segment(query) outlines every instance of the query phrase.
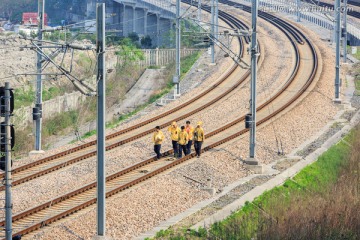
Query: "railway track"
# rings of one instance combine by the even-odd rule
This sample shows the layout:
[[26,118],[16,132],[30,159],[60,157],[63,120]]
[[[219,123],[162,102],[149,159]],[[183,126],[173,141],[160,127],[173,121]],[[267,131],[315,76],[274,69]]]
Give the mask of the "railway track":
[[[301,32],[282,20],[278,19],[279,20],[270,22],[285,33],[296,50],[297,54],[297,63],[288,81],[271,97],[257,108],[258,114],[258,120],[257,125],[264,123],[285,109],[300,97],[311,84],[315,76],[317,68],[317,54],[312,44]],[[13,227],[19,231],[13,235],[22,234],[26,234],[49,224],[95,203],[96,203],[96,183],[92,183],[82,188],[31,209],[18,214],[13,217]],[[194,157],[194,153],[180,159],[172,161],[165,157],[158,161],[154,161],[154,157],[142,162],[141,162],[110,176],[106,178],[107,197],[111,196],[173,167]],[[244,129],[244,115],[225,126],[206,135],[207,141],[205,142],[203,151],[205,152],[246,133],[248,129]],[[274,111],[269,114],[265,108],[271,104]],[[164,156],[171,154],[171,150],[164,153]],[[271,16],[262,16],[268,21]],[[222,15],[232,22],[235,20]],[[310,54],[313,58],[307,58]],[[0,225],[5,225],[2,221]]]
[[[128,128],[106,136],[106,149],[107,151],[125,144],[145,136],[153,132],[153,126],[158,125],[163,128],[169,125],[173,121],[178,121],[186,118],[207,108],[227,95],[246,80],[250,74],[249,70],[241,69],[234,64],[215,84],[194,98],[162,114]],[[15,186],[41,176],[78,162],[82,161],[91,157],[96,156],[96,140],[90,142],[39,160],[13,169],[13,186]],[[247,29],[246,25],[240,21],[232,22],[223,17],[223,20],[229,24],[232,28]],[[239,56],[243,56],[245,46],[243,39],[248,43],[248,38],[238,38],[240,43]],[[4,186],[0,184],[0,190],[5,190]],[[224,88],[230,89],[224,92]],[[5,177],[2,173],[0,177]],[[232,16],[227,17],[231,19]]]
[[346,2],[350,5],[351,5],[355,6],[360,7],[360,2],[352,1],[351,1]]

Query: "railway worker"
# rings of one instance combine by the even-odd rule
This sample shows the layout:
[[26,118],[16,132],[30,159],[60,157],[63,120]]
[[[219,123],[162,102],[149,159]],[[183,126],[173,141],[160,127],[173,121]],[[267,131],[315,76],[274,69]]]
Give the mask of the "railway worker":
[[190,124],[190,121],[186,121],[186,125],[185,129],[188,134],[187,152],[187,154],[190,154],[191,152],[191,148],[193,141],[194,126],[193,128]]
[[156,156],[158,161],[161,157],[161,155],[160,153],[162,141],[163,141],[165,137],[162,131],[161,131],[159,126],[156,126],[155,129],[155,131],[153,135],[154,149],[155,152],[157,156]]
[[205,136],[203,128],[200,126],[202,126],[202,122],[200,120],[197,124],[197,126],[194,131],[194,146],[196,153],[197,158],[199,158],[201,154],[201,148],[203,143],[205,139]]
[[179,134],[179,154],[178,158],[180,158],[182,157],[182,153],[183,151],[185,156],[188,155],[187,147],[188,139],[188,134],[185,129],[185,126],[181,126],[181,130]]
[[178,145],[180,129],[181,128],[177,127],[177,123],[174,121],[170,127],[168,129],[169,133],[170,132],[172,143],[173,148],[174,152],[174,157],[176,158],[178,156],[179,152],[179,145]]

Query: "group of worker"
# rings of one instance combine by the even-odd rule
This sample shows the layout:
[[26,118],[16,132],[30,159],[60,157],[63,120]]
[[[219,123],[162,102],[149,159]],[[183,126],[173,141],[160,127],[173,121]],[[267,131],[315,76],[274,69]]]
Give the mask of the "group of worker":
[[[205,136],[204,131],[202,127],[202,122],[198,122],[196,128],[191,126],[190,121],[186,121],[186,125],[179,128],[174,120],[168,128],[172,142],[173,149],[175,158],[180,158],[184,155],[182,154],[187,155],[191,153],[191,147],[194,142],[194,149],[195,147],[196,156],[199,158],[201,154],[201,150],[202,144],[205,140]],[[165,137],[163,133],[160,129],[160,126],[156,126],[155,131],[153,135],[154,149],[157,159],[161,159],[161,145]]]

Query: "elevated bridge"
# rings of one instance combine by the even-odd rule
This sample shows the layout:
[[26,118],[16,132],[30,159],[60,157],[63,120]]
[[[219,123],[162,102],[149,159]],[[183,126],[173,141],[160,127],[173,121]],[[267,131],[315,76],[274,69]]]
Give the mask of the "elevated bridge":
[[[169,39],[170,30],[174,28],[173,23],[176,16],[175,11],[175,7],[171,2],[171,0],[106,0],[106,12],[107,16],[106,23],[106,28],[115,32],[120,36],[127,36],[131,33],[136,32],[141,37],[149,35],[152,40],[152,46],[160,46],[164,45],[167,46],[170,44]],[[95,12],[96,0],[87,0],[87,15],[90,19],[95,17]]]

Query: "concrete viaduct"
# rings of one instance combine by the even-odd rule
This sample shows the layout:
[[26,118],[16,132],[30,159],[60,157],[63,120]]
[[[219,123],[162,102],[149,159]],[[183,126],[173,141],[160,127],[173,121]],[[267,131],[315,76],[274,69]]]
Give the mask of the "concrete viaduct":
[[[152,47],[159,46],[169,46],[170,43],[169,38],[170,30],[174,28],[173,25],[175,17],[175,8],[170,1],[158,0],[112,0],[110,1],[106,1],[106,15],[107,13],[106,26],[107,30],[113,30],[118,33],[119,36],[128,36],[129,33],[136,32],[140,37],[148,35],[152,38]],[[94,15],[95,11],[96,0],[87,0],[87,17]]]

